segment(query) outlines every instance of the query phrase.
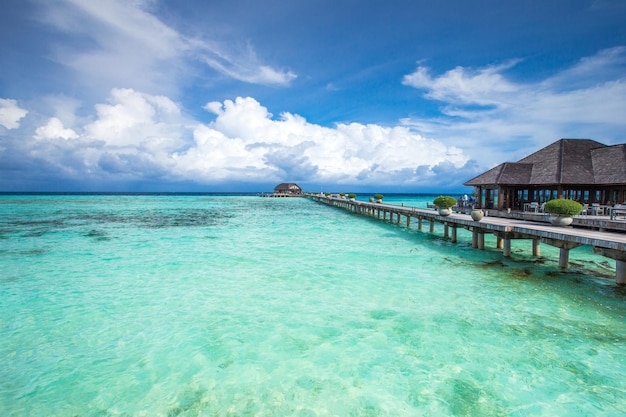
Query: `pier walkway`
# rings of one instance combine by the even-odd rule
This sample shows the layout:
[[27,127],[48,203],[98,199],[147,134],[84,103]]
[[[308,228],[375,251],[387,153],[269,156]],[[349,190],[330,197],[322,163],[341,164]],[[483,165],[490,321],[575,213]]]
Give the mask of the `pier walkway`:
[[496,244],[498,249],[502,249],[505,257],[511,257],[511,239],[527,239],[532,241],[532,256],[540,256],[540,242],[560,248],[559,263],[560,268],[567,268],[569,261],[569,250],[584,245],[592,246],[594,253],[616,260],[616,284],[626,286],[626,233],[586,228],[553,226],[549,223],[498,217],[486,216],[479,222],[475,221],[467,214],[454,213],[448,216],[440,216],[436,210],[369,202],[358,201],[314,195],[304,196],[318,202],[348,210],[358,214],[374,216],[380,219],[400,222],[403,215],[409,227],[412,219],[416,219],[420,231],[425,221],[429,223],[430,232],[434,232],[434,223],[444,224],[444,236],[453,242],[457,242],[457,229],[460,227],[472,231],[472,247],[484,250],[484,234],[493,234],[497,237]]

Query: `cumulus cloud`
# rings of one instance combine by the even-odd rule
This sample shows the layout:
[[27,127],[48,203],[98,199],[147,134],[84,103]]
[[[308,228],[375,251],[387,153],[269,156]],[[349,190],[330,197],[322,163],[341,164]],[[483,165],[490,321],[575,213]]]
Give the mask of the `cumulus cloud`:
[[[308,121],[300,115],[286,112],[275,115],[253,97],[244,97],[207,103],[204,108],[213,118],[208,123],[187,116],[179,104],[165,95],[148,94],[134,89],[113,88],[105,101],[95,105],[90,113],[79,117],[69,114],[77,105],[63,99],[53,100],[55,115],[38,127],[19,126],[19,121],[27,112],[13,100],[1,99],[0,121],[10,134],[1,136],[0,161],[6,182],[9,174],[21,177],[33,176],[40,167],[48,178],[53,172],[65,181],[69,179],[117,182],[197,183],[209,186],[219,184],[269,184],[285,181],[364,188],[375,186],[407,190],[454,188],[491,165],[517,159],[561,137],[588,137],[602,141],[603,129],[623,132],[626,125],[623,115],[626,108],[626,78],[615,69],[622,68],[626,49],[621,47],[600,52],[551,77],[531,83],[516,82],[506,75],[512,63],[479,69],[456,68],[437,76],[422,65],[404,81],[407,86],[423,89],[428,98],[442,102],[441,115],[436,118],[406,119],[396,126],[358,123],[341,123],[331,126],[322,126]],[[593,84],[588,83],[589,72],[604,75]]]
[[[209,103],[204,107],[218,117],[208,126],[199,126],[194,133],[196,145],[189,151],[175,155],[180,169],[192,167],[196,176],[210,176],[217,171],[221,177],[236,178],[240,180],[268,179],[275,181],[288,179],[315,182],[332,182],[340,184],[388,184],[409,186],[423,180],[423,176],[417,174],[418,166],[432,167],[445,162],[461,168],[469,159],[461,150],[415,134],[405,127],[387,127],[371,124],[352,123],[326,127],[310,123],[300,116],[284,112],[277,119],[254,98],[241,98]],[[426,170],[425,174],[433,176],[432,170]],[[185,174],[179,170],[179,175]]]
[[403,81],[405,85],[423,90],[425,97],[441,102],[441,117],[426,119],[405,118],[402,123],[416,131],[448,143],[456,144],[488,166],[505,161],[516,160],[560,138],[591,138],[607,143],[622,143],[624,138],[615,136],[614,132],[626,130],[626,78],[624,71],[626,60],[626,48],[620,46],[601,51],[595,55],[581,59],[578,63],[545,79],[526,83],[513,81],[507,75],[507,70],[512,69],[519,61],[477,69],[458,67],[437,76],[432,75],[429,69],[421,65],[412,73],[405,76]]
[[73,130],[68,128],[64,128],[63,123],[58,118],[54,117],[49,119],[48,123],[46,125],[38,127],[35,132],[35,139],[55,139],[60,138],[65,140],[78,138],[78,135]]
[[46,114],[51,111],[50,115],[60,120],[62,124],[72,126],[76,123],[78,118],[77,114],[82,104],[80,100],[60,94],[61,95],[52,95],[46,96],[41,99],[41,103],[48,108],[43,110]]
[[35,130],[31,140],[7,140],[8,149],[0,149],[0,159],[8,159],[10,154],[17,156],[23,166],[43,166],[65,179],[122,182],[136,181],[189,182],[200,184],[264,184],[285,181],[298,181],[304,184],[342,184],[361,187],[387,185],[404,189],[435,184],[437,171],[443,167],[465,168],[469,159],[461,150],[421,136],[402,126],[389,127],[372,124],[349,123],[326,127],[311,123],[299,115],[284,112],[276,118],[255,99],[248,97],[209,103],[204,108],[216,117],[209,123],[200,123],[185,117],[176,103],[164,96],[155,96],[128,89],[113,89],[106,103],[95,105],[93,120],[81,126],[66,128],[59,118],[53,117]]
[[138,92],[132,89],[113,89],[109,98],[109,104],[97,104],[95,108],[97,115],[97,119],[84,127],[86,137],[92,140],[102,141],[111,147],[150,147],[151,143],[157,142],[159,147],[165,150],[172,150],[181,145],[179,134],[181,119],[180,107],[166,96],[156,96]]
[[28,111],[19,107],[17,104],[16,100],[8,99],[0,99],[0,125],[7,129],[14,129],[18,128],[20,124],[20,120],[27,115]]

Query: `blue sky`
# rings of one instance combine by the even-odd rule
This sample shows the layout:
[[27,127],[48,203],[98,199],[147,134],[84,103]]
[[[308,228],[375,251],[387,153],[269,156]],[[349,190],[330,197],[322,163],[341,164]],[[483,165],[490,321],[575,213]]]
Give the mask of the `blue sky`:
[[620,0],[473,1],[469,0],[332,1],[146,0],[7,0],[0,5],[0,191],[268,191],[281,181],[297,182],[306,190],[413,192],[466,191],[462,183],[501,162],[517,160],[561,138],[590,138],[608,145],[626,142],[626,2]]

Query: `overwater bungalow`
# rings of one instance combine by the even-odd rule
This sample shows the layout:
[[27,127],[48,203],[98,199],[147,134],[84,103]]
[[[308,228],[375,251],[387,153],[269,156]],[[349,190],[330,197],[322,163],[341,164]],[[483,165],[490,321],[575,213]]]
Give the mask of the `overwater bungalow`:
[[616,204],[623,204],[626,199],[626,144],[609,146],[590,139],[561,139],[516,162],[505,162],[468,181],[463,185],[475,187],[479,207],[488,209],[537,211],[543,202],[556,198],[566,198],[576,200],[588,207],[592,207],[603,210]]
[[281,183],[274,188],[274,195],[289,196],[302,196],[302,188],[295,183]]

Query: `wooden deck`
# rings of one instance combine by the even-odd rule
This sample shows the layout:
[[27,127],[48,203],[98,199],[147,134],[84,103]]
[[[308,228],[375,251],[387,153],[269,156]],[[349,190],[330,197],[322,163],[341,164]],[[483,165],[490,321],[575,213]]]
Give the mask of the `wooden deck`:
[[303,194],[283,193],[261,193],[256,195],[261,197],[278,198],[286,198],[299,197],[303,197],[304,195]]
[[493,234],[497,237],[497,247],[503,249],[503,256],[511,256],[510,244],[512,239],[528,239],[532,241],[533,255],[540,256],[540,242],[560,248],[559,267],[568,268],[569,250],[582,245],[587,245],[593,248],[594,253],[616,260],[616,284],[626,285],[626,221],[590,219],[597,216],[579,216],[574,227],[557,227],[549,223],[546,215],[520,219],[510,215],[515,213],[505,213],[508,217],[495,217],[493,211],[487,211],[487,215],[479,222],[473,221],[469,214],[454,213],[449,216],[440,216],[436,210],[401,206],[324,197],[317,195],[307,195],[306,197],[318,202],[348,210],[359,214],[373,216],[399,222],[404,215],[408,227],[412,219],[416,219],[420,230],[424,221],[429,222],[432,233],[436,222],[444,225],[444,236],[456,242],[456,232],[459,227],[472,231],[472,246],[479,249],[484,249],[484,235],[488,233]]

